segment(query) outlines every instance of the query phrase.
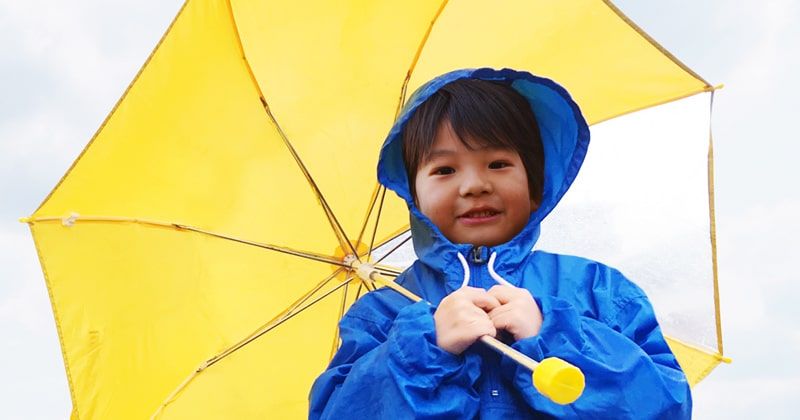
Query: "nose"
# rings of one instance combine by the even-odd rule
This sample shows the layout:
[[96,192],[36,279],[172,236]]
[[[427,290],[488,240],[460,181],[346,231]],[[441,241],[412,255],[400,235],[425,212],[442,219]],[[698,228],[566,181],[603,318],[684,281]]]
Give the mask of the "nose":
[[475,196],[485,194],[493,193],[493,187],[491,182],[487,175],[481,171],[477,170],[465,171],[461,173],[463,177],[460,186],[459,192],[461,196]]

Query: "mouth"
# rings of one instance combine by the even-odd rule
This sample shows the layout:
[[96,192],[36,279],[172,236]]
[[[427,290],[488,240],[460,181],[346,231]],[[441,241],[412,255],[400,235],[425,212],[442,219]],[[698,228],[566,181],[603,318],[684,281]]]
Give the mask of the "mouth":
[[501,211],[488,207],[482,207],[478,208],[471,209],[457,217],[461,221],[469,224],[480,223],[491,221],[498,217],[501,213]]

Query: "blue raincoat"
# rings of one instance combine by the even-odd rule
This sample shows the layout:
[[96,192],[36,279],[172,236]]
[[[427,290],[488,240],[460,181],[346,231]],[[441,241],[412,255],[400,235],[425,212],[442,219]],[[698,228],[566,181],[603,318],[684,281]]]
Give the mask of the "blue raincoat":
[[[542,418],[663,418],[674,419],[691,417],[691,396],[688,383],[664,339],[651,306],[643,291],[613,268],[582,258],[531,250],[540,234],[540,222],[555,206],[575,178],[587,151],[590,131],[579,110],[566,91],[552,81],[512,70],[479,69],[450,72],[421,87],[410,99],[383,146],[378,167],[379,181],[408,202],[414,247],[419,259],[395,281],[427,301],[412,304],[402,295],[385,288],[365,295],[353,305],[340,322],[341,346],[325,372],[314,382],[310,398],[310,419],[447,418],[515,419]],[[545,153],[545,183],[542,202],[523,230],[508,242],[491,248],[451,243],[412,203],[402,158],[402,129],[420,104],[445,84],[462,77],[507,82],[528,100],[537,118]],[[554,355],[579,367],[586,376],[586,390],[576,402],[562,406],[551,402],[533,387],[529,371],[477,342],[458,357],[437,347],[433,316],[436,306],[446,295],[462,286],[468,276],[468,285],[487,289],[504,280],[530,291],[542,311],[543,323],[539,335],[514,342],[512,347],[537,360]]]

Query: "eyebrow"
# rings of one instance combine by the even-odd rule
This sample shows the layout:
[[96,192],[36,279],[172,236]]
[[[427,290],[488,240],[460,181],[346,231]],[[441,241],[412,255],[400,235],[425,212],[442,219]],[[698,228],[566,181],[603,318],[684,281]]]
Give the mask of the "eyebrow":
[[439,157],[455,155],[456,151],[452,149],[434,149],[429,152],[423,161],[427,162]]
[[[427,162],[439,157],[443,157],[450,156],[457,154],[456,150],[450,149],[435,149],[430,151],[422,162]],[[507,149],[514,150],[507,147],[500,146],[494,145],[486,145],[478,147],[471,149],[477,151],[482,151],[505,150]]]

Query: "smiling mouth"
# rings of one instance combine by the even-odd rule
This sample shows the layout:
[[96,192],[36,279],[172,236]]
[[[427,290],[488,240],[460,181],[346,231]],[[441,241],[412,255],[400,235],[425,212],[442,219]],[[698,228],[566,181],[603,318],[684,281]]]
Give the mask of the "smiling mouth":
[[460,219],[480,219],[491,218],[501,213],[495,210],[489,209],[470,211],[459,216]]

